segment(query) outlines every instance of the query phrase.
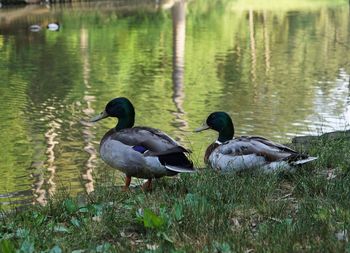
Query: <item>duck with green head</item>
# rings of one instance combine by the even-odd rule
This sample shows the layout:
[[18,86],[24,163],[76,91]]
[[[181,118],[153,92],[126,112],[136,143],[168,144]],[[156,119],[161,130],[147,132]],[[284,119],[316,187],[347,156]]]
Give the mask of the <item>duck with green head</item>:
[[118,118],[118,122],[116,126],[108,131],[103,137],[100,143],[100,153],[101,157],[108,165],[121,171],[126,174],[125,189],[128,189],[132,177],[148,179],[144,186],[145,189],[150,189],[151,185],[152,179],[167,176],[172,176],[182,172],[194,172],[193,163],[186,155],[189,151],[163,132],[157,129],[146,127],[134,127],[135,117],[135,111],[133,105],[127,98],[121,97],[110,100],[106,105],[105,110],[91,120],[93,122],[109,117],[114,117]]
[[225,112],[213,112],[208,117],[203,126],[194,131],[198,132],[209,129],[216,130],[219,134],[218,139],[207,148],[204,158],[205,163],[213,168],[223,172],[232,171],[240,171],[246,169],[259,168],[265,171],[274,171],[277,169],[289,169],[295,166],[307,163],[318,158],[316,157],[309,157],[308,155],[302,154],[284,145],[273,142],[265,138],[257,136],[243,136],[234,138],[234,126],[231,117]]

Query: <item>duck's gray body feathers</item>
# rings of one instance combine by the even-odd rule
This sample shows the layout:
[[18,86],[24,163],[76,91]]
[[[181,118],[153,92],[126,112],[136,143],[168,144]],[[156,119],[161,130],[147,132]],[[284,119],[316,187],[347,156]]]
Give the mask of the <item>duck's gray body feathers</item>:
[[100,153],[103,160],[112,167],[119,169],[128,176],[143,178],[155,178],[163,176],[170,176],[180,172],[189,172],[194,171],[192,162],[190,162],[184,154],[189,152],[188,150],[181,146],[169,136],[157,129],[145,127],[134,127],[123,129],[118,131],[114,128],[107,132],[101,141],[100,148]]
[[240,136],[242,137],[235,138],[219,145],[209,154],[208,161],[213,168],[223,171],[238,171],[246,169],[255,168],[259,167],[265,171],[273,171],[279,168],[291,168],[291,166],[301,164],[315,160],[316,158],[301,154],[286,146],[271,141],[262,137],[256,136]]

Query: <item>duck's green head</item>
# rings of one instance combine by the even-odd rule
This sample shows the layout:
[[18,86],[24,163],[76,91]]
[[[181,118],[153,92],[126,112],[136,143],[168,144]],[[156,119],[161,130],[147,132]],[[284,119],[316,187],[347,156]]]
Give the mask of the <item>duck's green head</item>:
[[129,128],[133,127],[135,118],[135,113],[134,108],[132,104],[127,98],[123,97],[119,97],[114,99],[113,99],[107,103],[107,104],[104,111],[103,111],[98,115],[91,119],[91,122],[95,122],[108,117],[114,117],[118,118],[118,123],[116,127],[117,131],[125,128]]
[[218,132],[219,132],[219,136],[218,141],[223,142],[227,141],[232,139],[234,135],[234,128],[232,120],[230,116],[225,112],[212,112],[208,117],[201,127],[198,128],[194,131],[198,132],[209,129],[212,129]]

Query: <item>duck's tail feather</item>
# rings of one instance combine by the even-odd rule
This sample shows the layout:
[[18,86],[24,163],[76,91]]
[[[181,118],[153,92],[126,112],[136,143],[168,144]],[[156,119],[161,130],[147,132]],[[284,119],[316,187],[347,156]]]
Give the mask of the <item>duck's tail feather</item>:
[[157,156],[172,155],[182,153],[192,153],[192,151],[181,146],[178,146],[171,148],[167,150],[159,152],[156,152],[148,150],[147,154],[146,152],[145,155],[146,156]]
[[183,153],[174,153],[170,154],[166,154],[160,155],[159,154],[158,159],[163,166],[168,165],[177,167],[190,169],[193,168],[193,162]]
[[315,160],[319,158],[317,157],[308,157],[300,160],[294,161],[291,162],[291,165],[301,165]]
[[166,168],[171,171],[181,173],[192,173],[197,171],[193,168],[187,168],[181,167],[170,165],[165,165]]

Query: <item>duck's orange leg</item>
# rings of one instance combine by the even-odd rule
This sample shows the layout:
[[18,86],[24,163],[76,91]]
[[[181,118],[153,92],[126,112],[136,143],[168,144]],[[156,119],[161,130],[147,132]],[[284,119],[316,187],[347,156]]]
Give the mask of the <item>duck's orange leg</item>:
[[142,189],[145,191],[151,191],[152,189],[152,179],[149,179],[143,184]]
[[129,190],[129,188],[131,181],[131,176],[126,176],[125,181],[125,186],[123,186],[123,191],[125,191],[125,192]]

